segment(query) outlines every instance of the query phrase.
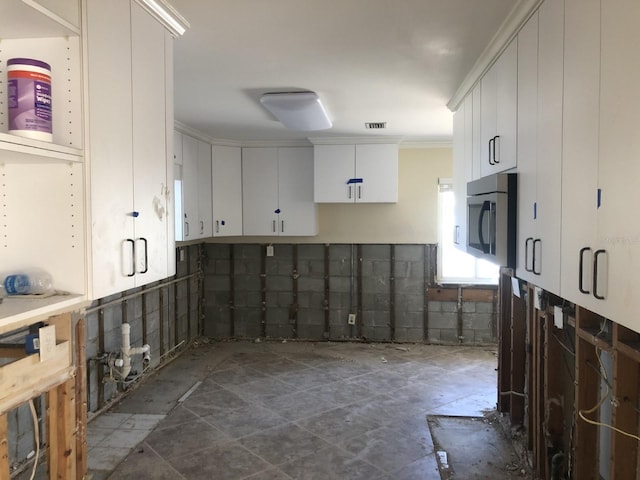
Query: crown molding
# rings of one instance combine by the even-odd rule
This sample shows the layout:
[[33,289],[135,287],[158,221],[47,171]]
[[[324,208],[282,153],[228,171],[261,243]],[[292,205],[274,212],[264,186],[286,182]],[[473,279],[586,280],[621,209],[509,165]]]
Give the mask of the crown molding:
[[477,83],[493,64],[499,56],[514,38],[525,23],[532,15],[544,0],[520,0],[513,8],[500,27],[454,94],[446,106],[453,112],[455,112],[464,98],[474,87]]

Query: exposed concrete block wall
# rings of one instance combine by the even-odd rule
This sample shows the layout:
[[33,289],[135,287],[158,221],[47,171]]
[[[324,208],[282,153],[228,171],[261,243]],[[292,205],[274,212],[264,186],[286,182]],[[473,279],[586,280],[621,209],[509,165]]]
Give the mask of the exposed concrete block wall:
[[[496,287],[483,288],[450,286],[438,286],[435,281],[436,261],[436,245],[378,244],[272,244],[273,256],[267,256],[267,244],[205,244],[204,249],[204,334],[215,338],[296,338],[313,340],[334,339],[360,339],[380,341],[481,344],[496,342]],[[348,325],[348,314],[356,314],[356,324]]]

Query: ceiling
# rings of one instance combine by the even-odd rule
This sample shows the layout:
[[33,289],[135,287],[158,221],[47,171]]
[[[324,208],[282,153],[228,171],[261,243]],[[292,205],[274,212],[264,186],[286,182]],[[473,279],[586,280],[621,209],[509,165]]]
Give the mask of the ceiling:
[[[512,0],[171,0],[172,5],[192,24],[185,34],[175,41],[175,116],[177,121],[212,138],[244,142],[295,141],[309,137],[362,137],[371,135],[400,137],[406,142],[434,142],[451,141],[453,116],[446,105],[511,10],[519,2]],[[311,90],[319,94],[333,123],[332,129],[313,132],[296,132],[285,129],[258,101],[263,92]],[[386,130],[366,130],[364,122],[387,122]]]

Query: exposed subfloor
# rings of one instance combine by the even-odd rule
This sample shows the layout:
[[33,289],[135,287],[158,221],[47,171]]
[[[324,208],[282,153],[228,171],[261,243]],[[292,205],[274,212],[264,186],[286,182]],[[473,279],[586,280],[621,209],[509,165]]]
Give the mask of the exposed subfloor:
[[[221,480],[258,479],[328,479],[441,480],[435,451],[426,415],[479,417],[494,409],[496,401],[496,350],[492,347],[374,344],[323,342],[204,342],[196,345],[144,382],[120,403],[88,425],[88,463],[93,479],[217,479]],[[483,467],[482,459],[473,465],[480,474]],[[512,478],[507,472],[503,478],[492,473],[491,479]],[[457,478],[449,472],[441,478]]]

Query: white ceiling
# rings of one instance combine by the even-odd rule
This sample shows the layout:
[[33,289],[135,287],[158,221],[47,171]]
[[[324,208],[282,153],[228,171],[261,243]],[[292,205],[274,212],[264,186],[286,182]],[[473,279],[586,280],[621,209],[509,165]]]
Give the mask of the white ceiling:
[[[406,141],[450,141],[452,132],[452,115],[446,105],[511,10],[518,2],[513,0],[171,0],[172,5],[190,22],[191,28],[175,42],[175,120],[211,137],[242,142],[295,140],[310,137],[355,137],[387,135],[402,138]],[[312,89],[320,95],[334,124],[330,130],[314,132],[295,132],[287,130],[263,108],[258,99],[264,92]],[[387,130],[365,130],[364,122],[388,122]]]

